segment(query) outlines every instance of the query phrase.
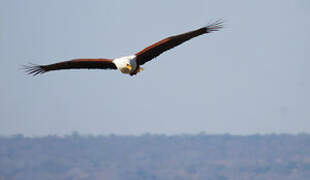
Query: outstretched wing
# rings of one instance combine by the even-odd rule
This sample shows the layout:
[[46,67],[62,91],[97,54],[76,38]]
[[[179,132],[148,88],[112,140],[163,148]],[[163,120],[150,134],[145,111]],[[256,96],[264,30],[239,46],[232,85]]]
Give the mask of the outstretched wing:
[[71,69],[118,69],[112,61],[112,59],[72,59],[74,60],[65,61],[57,63],[46,65],[34,65],[36,64],[25,65],[24,68],[28,74],[36,75],[44,73],[50,71],[58,70]]
[[223,27],[223,20],[219,20],[202,28],[192,31],[178,35],[169,37],[162,40],[152,45],[147,47],[141,51],[136,54],[138,64],[141,65],[149,61],[158,56],[162,53],[179,45],[186,41],[203,34],[208,33],[215,31],[217,31],[221,28]]

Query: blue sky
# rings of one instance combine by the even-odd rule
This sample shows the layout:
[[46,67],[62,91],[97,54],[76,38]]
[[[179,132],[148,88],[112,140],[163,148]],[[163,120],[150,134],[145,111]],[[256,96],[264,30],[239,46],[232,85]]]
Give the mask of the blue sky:
[[[291,133],[310,132],[310,81],[310,53],[310,4],[307,0],[293,1],[285,0],[265,1],[186,1],[107,1],[59,0],[49,1],[31,0],[25,1],[11,0],[0,2],[0,83],[0,134],[7,135],[20,133],[30,136],[38,136],[50,134],[64,135],[76,131],[85,134],[140,134],[147,133],[166,134],[195,133],[204,132],[212,134],[225,133],[238,134]],[[166,37],[195,29],[220,18],[225,19],[225,28],[218,32],[201,36],[163,54],[156,59],[144,65],[145,71],[134,77],[127,76],[115,71],[91,70],[76,70],[52,72],[36,77],[29,76],[20,70],[20,66],[29,62],[40,64],[47,64],[74,58],[112,58],[134,54],[149,45]]]

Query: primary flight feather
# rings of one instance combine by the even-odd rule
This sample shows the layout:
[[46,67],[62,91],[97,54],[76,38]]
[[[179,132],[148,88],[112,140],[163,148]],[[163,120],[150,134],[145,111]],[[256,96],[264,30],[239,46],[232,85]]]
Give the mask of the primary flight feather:
[[118,69],[123,73],[128,74],[132,76],[143,70],[140,66],[153,59],[158,56],[164,52],[173,48],[195,37],[208,33],[212,32],[217,31],[223,27],[223,21],[219,20],[215,22],[199,29],[181,34],[175,36],[171,36],[160,41],[147,47],[141,51],[133,55],[112,59],[105,59],[101,58],[95,59],[75,59],[56,63],[47,65],[39,65],[31,64],[24,67],[28,74],[36,75],[56,70],[73,69]]

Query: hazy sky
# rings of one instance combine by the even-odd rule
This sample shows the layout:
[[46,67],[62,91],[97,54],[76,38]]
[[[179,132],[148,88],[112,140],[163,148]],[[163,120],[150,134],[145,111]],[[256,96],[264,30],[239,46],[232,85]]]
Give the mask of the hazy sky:
[[[135,1],[115,0],[111,1],[93,0],[55,0],[51,1],[33,0],[22,1],[18,0],[1,0],[0,8],[0,134],[7,135],[21,133],[31,136],[54,134],[70,134],[73,130],[85,134],[134,134],[151,133],[170,134],[207,132],[212,133],[249,134],[260,133],[291,133],[310,132],[310,62],[310,2],[306,0],[242,1],[202,0],[191,1],[167,0],[153,1]],[[46,64],[74,58],[98,57],[111,58],[134,54],[146,46],[166,37],[198,28],[220,18],[225,19],[225,28],[218,32],[201,36],[163,54],[151,62],[144,65],[145,71],[132,78],[117,71],[91,70],[76,70],[52,72],[36,77],[29,76],[20,70],[20,65],[29,63]]]

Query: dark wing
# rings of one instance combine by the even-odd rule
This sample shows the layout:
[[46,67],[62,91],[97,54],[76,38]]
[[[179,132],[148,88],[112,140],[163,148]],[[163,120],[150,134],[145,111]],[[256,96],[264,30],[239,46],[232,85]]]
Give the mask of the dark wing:
[[202,28],[192,31],[178,35],[169,37],[162,40],[144,49],[136,54],[138,64],[141,65],[149,61],[158,56],[162,53],[179,45],[186,41],[203,34],[208,33],[215,31],[217,31],[221,28],[223,27],[223,20],[219,20]]
[[72,59],[74,60],[65,61],[57,63],[46,65],[34,65],[36,64],[25,65],[24,68],[28,74],[36,75],[44,73],[50,71],[56,70],[73,69],[118,69],[112,61],[112,59]]

